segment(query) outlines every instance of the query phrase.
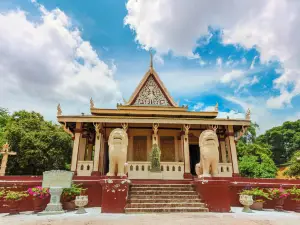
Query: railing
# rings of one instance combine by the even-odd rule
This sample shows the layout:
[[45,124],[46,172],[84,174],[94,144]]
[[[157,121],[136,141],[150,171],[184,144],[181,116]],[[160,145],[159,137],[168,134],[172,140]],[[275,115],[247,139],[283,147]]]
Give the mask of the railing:
[[77,175],[80,176],[91,176],[91,175],[93,168],[93,161],[78,161],[77,166]]
[[222,177],[232,177],[232,164],[230,163],[219,163],[218,166],[218,171],[219,175],[217,176]]
[[[161,162],[161,179],[168,179],[172,180],[183,179],[184,169],[184,163],[182,162]],[[150,162],[128,162],[128,178],[131,179],[149,179],[152,177],[150,173],[151,173],[150,170],[151,166]]]

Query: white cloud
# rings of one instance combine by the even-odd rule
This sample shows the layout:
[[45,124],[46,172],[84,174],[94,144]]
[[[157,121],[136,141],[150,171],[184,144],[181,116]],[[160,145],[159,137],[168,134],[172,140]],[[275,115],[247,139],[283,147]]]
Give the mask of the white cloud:
[[229,72],[224,74],[222,78],[221,77],[221,82],[224,83],[231,83],[229,82],[239,80],[245,76],[245,72],[240,70],[233,70]]
[[223,64],[222,58],[218,57],[216,60],[216,63],[217,67],[223,68],[222,67],[222,62]]
[[199,102],[194,105],[192,110],[195,111],[199,111],[201,109],[203,109],[201,108],[205,105],[203,104],[205,103]]
[[[94,98],[96,104],[109,104],[118,100],[121,95],[116,82],[113,77],[116,67],[113,65],[109,66],[101,60],[89,42],[82,39],[80,31],[74,27],[71,20],[64,12],[59,9],[49,11],[34,1],[34,3],[40,11],[40,17],[38,22],[29,20],[26,12],[20,10],[0,12],[0,63],[1,95],[1,106],[8,107],[15,110],[22,108],[27,108],[27,105],[36,104],[40,110],[44,112],[49,110],[49,106],[55,110],[55,105],[59,102],[68,102],[69,105],[76,104],[80,109],[82,104],[86,104],[86,109],[89,108],[88,102],[90,97]],[[77,110],[76,107],[73,112]]]
[[[126,6],[128,13],[124,21],[130,28],[136,32],[136,40],[144,49],[154,48],[159,52],[164,54],[170,51],[177,55],[189,56],[193,55],[193,49],[198,45],[197,40],[202,36],[208,33],[208,26],[216,26],[224,29],[224,44],[238,44],[248,48],[256,47],[260,52],[260,57],[263,63],[276,59],[280,60],[284,69],[284,73],[274,82],[274,87],[280,90],[280,96],[277,96],[278,104],[275,106],[280,108],[290,104],[292,98],[300,93],[300,41],[300,33],[298,28],[300,23],[300,1],[284,0],[254,0],[250,1],[230,0],[225,1],[211,0],[205,0],[201,1],[197,0],[182,1],[166,0],[147,0],[141,1],[129,0]],[[288,90],[290,84],[294,84],[294,90]],[[269,104],[270,107],[275,104]]]
[[157,54],[155,54],[153,58],[154,62],[160,64],[160,65],[164,65],[164,60],[161,55]]

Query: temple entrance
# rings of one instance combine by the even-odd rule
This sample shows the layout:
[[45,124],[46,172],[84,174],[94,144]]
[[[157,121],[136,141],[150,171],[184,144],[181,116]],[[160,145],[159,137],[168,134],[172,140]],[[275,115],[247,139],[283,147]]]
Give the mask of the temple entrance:
[[189,144],[190,161],[190,167],[191,173],[192,175],[196,175],[195,166],[200,160],[200,156],[199,145],[195,144],[191,144],[190,146]]

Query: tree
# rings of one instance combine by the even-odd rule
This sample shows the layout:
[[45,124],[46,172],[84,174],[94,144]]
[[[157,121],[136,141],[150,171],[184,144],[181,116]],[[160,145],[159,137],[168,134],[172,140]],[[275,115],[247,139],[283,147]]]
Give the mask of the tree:
[[238,142],[237,149],[239,161],[239,167],[240,173],[241,175],[246,177],[263,178],[275,178],[275,177],[277,173],[277,168],[274,162],[271,157],[272,153],[269,146],[267,145],[263,145],[255,143],[250,144],[246,144],[242,142]]
[[300,178],[300,150],[299,150],[295,152],[292,158],[289,163],[291,165],[288,168],[288,170],[284,172],[284,175],[286,175],[290,177],[293,177]]
[[0,108],[0,145],[1,147],[4,143],[5,145],[6,140],[4,134],[6,125],[10,117],[8,110],[3,108]]
[[271,146],[272,156],[272,157],[274,161],[277,165],[283,164],[289,161],[296,150],[300,149],[300,120],[296,120],[298,121],[292,122],[288,121],[284,122],[282,126],[274,127],[269,130],[267,130],[265,134],[262,135],[257,138],[257,142],[264,143],[265,143]]
[[64,132],[61,127],[50,122],[45,121],[43,117],[38,113],[34,112],[28,112],[23,110],[14,113],[8,121],[5,130],[5,136],[12,149],[10,150],[18,152],[16,157],[11,157],[9,161],[7,170],[8,174],[21,175],[41,175],[44,171],[54,169],[65,169],[65,164],[71,160],[72,148],[72,141],[70,135]]
[[159,172],[161,171],[160,164],[160,157],[161,153],[159,148],[157,144],[154,144],[152,148],[152,151],[150,157],[151,155],[151,172]]

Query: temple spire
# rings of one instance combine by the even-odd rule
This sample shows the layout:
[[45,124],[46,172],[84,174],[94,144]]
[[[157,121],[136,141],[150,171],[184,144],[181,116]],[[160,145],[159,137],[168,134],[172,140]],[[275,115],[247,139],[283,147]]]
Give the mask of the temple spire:
[[153,55],[151,49],[150,52],[150,68],[153,69]]

